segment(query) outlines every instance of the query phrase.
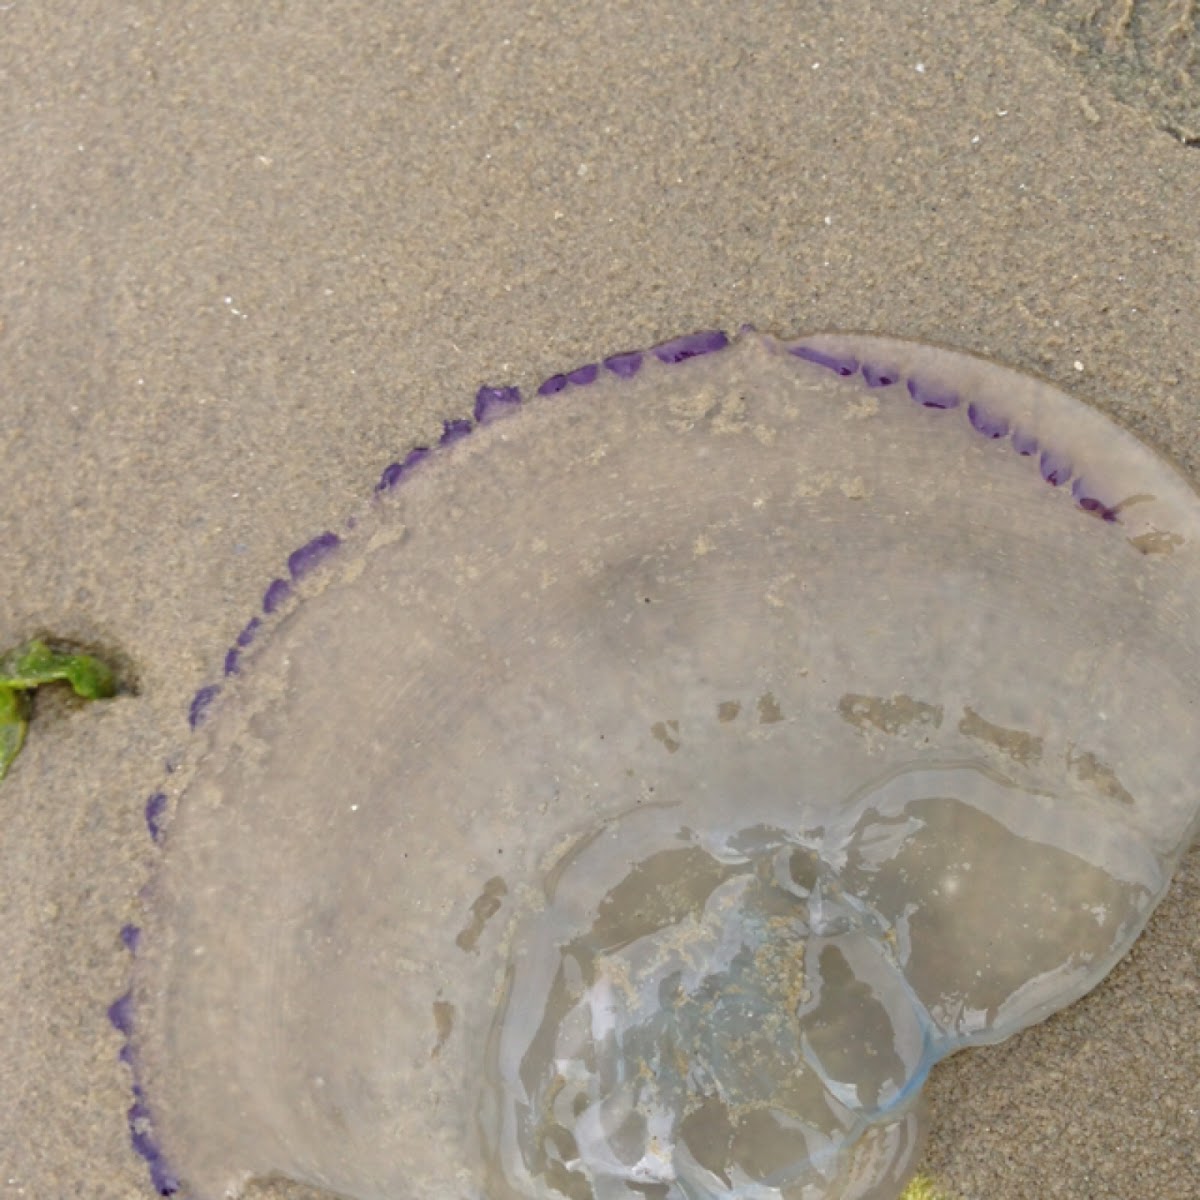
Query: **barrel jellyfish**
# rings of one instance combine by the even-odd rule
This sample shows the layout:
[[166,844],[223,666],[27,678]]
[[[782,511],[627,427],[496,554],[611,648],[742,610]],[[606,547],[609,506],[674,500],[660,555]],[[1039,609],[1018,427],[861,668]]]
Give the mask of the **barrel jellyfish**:
[[237,1196],[249,1179],[278,1174],[356,1200],[894,1200],[914,1168],[922,1137],[921,1087],[934,1063],[957,1050],[1002,1039],[1081,997],[1113,967],[1142,929],[1199,823],[1200,502],[1179,472],[1101,414],[1044,382],[964,354],[877,337],[828,335],[782,340],[748,331],[695,334],[553,376],[525,398],[513,387],[481,389],[473,416],[388,467],[362,513],[297,550],[226,657],[224,679],[197,692],[187,759],[146,810],[162,855],[135,931],[132,988],[112,1009],[134,1077],[133,1139],[162,1195]]

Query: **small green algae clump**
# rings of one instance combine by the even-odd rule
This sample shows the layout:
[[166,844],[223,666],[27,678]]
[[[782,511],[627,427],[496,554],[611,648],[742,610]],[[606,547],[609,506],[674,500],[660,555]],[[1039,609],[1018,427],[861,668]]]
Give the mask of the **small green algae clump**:
[[933,1181],[926,1175],[918,1174],[909,1183],[898,1200],[950,1200],[949,1196],[935,1185]]
[[59,650],[39,639],[32,639],[0,656],[0,780],[4,777],[24,742],[29,718],[29,697],[25,694],[44,684],[63,681],[68,683],[79,697],[90,700],[112,697],[116,691],[116,677],[108,666],[92,656]]

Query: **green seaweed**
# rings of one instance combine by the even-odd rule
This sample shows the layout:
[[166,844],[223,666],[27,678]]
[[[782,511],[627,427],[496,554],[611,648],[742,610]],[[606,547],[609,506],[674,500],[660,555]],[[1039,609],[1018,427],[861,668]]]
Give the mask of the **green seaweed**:
[[32,639],[0,655],[0,781],[4,777],[24,742],[30,714],[29,692],[47,683],[66,682],[82,699],[91,700],[112,697],[117,689],[117,680],[111,668],[93,656],[57,648],[40,639]]

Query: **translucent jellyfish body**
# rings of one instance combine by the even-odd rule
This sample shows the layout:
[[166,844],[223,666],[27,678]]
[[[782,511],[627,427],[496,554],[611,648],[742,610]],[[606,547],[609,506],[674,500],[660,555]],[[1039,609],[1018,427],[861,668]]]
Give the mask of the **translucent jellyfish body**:
[[371,511],[344,542],[329,534],[300,551],[229,658],[230,681],[197,696],[198,747],[177,782],[135,964],[135,990],[119,1010],[136,1075],[135,1138],[161,1187],[213,1200],[277,1173],[362,1200],[886,1199],[898,1195],[920,1145],[919,1090],[933,1062],[965,1046],[1002,1039],[1084,994],[1113,966],[1142,928],[1199,820],[1200,503],[1184,479],[1124,431],[1050,386],[974,358],[878,338],[825,336],[793,341],[701,334],[554,378],[523,404],[512,390],[481,391],[475,429],[453,422],[437,452],[415,452],[385,473]]

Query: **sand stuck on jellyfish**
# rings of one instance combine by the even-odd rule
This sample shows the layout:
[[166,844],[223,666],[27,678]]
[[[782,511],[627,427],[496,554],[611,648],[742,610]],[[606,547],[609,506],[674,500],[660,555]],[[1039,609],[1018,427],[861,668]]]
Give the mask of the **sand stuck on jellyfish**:
[[920,1087],[939,1058],[1008,1036],[1081,997],[1113,967],[1142,929],[1200,819],[1194,697],[1200,693],[1200,503],[1185,478],[1128,433],[1050,385],[970,356],[877,337],[700,333],[585,365],[534,389],[482,388],[473,415],[386,469],[365,512],[298,549],[225,659],[226,678],[197,692],[191,754],[146,811],[162,855],[136,931],[133,990],[112,1008],[136,1082],[130,1125],[159,1192],[215,1200],[278,1174],[360,1200],[625,1200],[894,1200],[915,1168],[923,1133]]

